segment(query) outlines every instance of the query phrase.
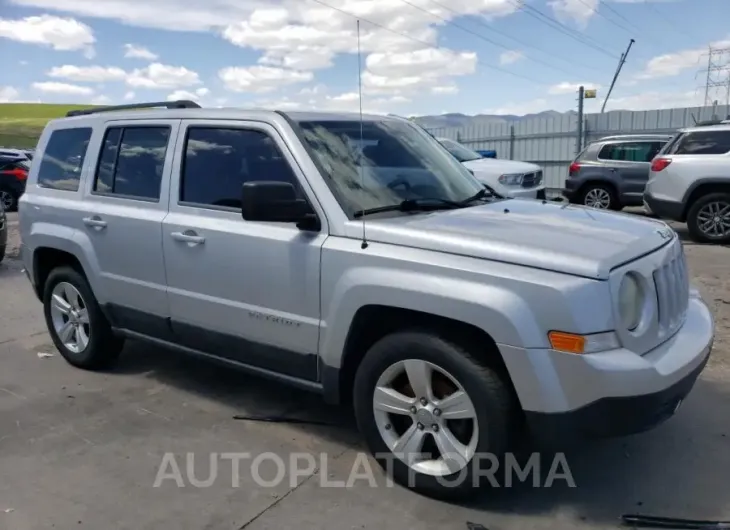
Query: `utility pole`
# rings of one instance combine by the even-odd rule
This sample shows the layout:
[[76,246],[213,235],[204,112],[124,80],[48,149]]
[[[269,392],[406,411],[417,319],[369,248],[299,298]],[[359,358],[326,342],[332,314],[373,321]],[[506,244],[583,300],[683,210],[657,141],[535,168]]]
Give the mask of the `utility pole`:
[[597,96],[597,89],[588,89],[586,90],[584,86],[579,86],[578,91],[578,119],[577,130],[576,153],[578,154],[582,150],[582,146],[584,133],[584,99],[595,99]]
[[582,149],[583,130],[584,108],[584,86],[580,86],[578,90],[578,118],[577,131],[576,154],[580,153]]
[[714,48],[710,46],[707,53],[708,61],[706,71],[704,106],[710,106],[718,99],[718,95],[725,100],[725,106],[730,105],[730,48]]
[[618,66],[613,78],[605,99],[601,109],[601,114],[604,113],[605,108],[617,80],[628,55],[633,44],[636,41],[632,38],[630,41],[626,50],[621,56]]

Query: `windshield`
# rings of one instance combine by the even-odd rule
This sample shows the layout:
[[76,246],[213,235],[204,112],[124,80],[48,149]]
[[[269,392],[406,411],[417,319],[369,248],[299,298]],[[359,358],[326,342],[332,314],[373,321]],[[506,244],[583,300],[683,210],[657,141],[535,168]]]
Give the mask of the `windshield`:
[[483,189],[482,185],[456,160],[431,137],[411,124],[394,120],[372,121],[300,121],[304,139],[324,173],[327,183],[348,217],[353,218],[355,212],[395,205],[409,199],[459,202],[467,199]]
[[483,158],[480,154],[468,148],[453,140],[444,139],[439,141],[460,163]]

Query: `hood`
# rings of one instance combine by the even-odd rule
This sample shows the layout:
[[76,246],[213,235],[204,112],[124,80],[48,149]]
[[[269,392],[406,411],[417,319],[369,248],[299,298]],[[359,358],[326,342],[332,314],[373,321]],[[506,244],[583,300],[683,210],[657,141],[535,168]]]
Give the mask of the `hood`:
[[520,161],[506,160],[484,158],[465,162],[464,161],[463,165],[476,173],[482,173],[497,176],[504,174],[528,173],[532,172],[541,171],[541,167],[535,164]]
[[607,279],[611,269],[651,252],[669,242],[675,233],[663,222],[621,213],[600,211],[580,206],[530,200],[509,199],[471,208],[414,214],[384,219],[366,220],[368,240],[510,263],[596,279]]

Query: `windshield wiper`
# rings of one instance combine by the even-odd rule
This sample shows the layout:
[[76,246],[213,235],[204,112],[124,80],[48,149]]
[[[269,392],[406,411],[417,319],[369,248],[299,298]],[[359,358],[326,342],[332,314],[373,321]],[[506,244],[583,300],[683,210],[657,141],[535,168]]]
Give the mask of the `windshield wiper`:
[[404,200],[399,203],[356,211],[353,215],[355,219],[367,215],[395,211],[407,212],[418,211],[432,211],[444,209],[451,209],[460,208],[466,206],[461,202],[451,201],[439,198],[419,198],[415,199],[408,199]]

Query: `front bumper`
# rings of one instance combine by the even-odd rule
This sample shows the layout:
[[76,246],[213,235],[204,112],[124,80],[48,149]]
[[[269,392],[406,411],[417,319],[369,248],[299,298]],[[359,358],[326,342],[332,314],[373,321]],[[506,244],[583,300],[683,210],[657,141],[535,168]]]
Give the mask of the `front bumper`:
[[709,309],[696,292],[692,292],[685,323],[673,337],[643,356],[624,349],[580,356],[547,350],[504,351],[504,357],[524,411],[531,432],[538,440],[552,443],[589,438],[624,435],[647,430],[671,417],[692,388],[709,357],[714,339],[714,326]]
[[663,219],[667,219],[675,221],[683,222],[686,220],[683,218],[684,210],[684,204],[680,202],[670,201],[656,198],[646,191],[643,195],[643,202],[646,209],[652,214]]

